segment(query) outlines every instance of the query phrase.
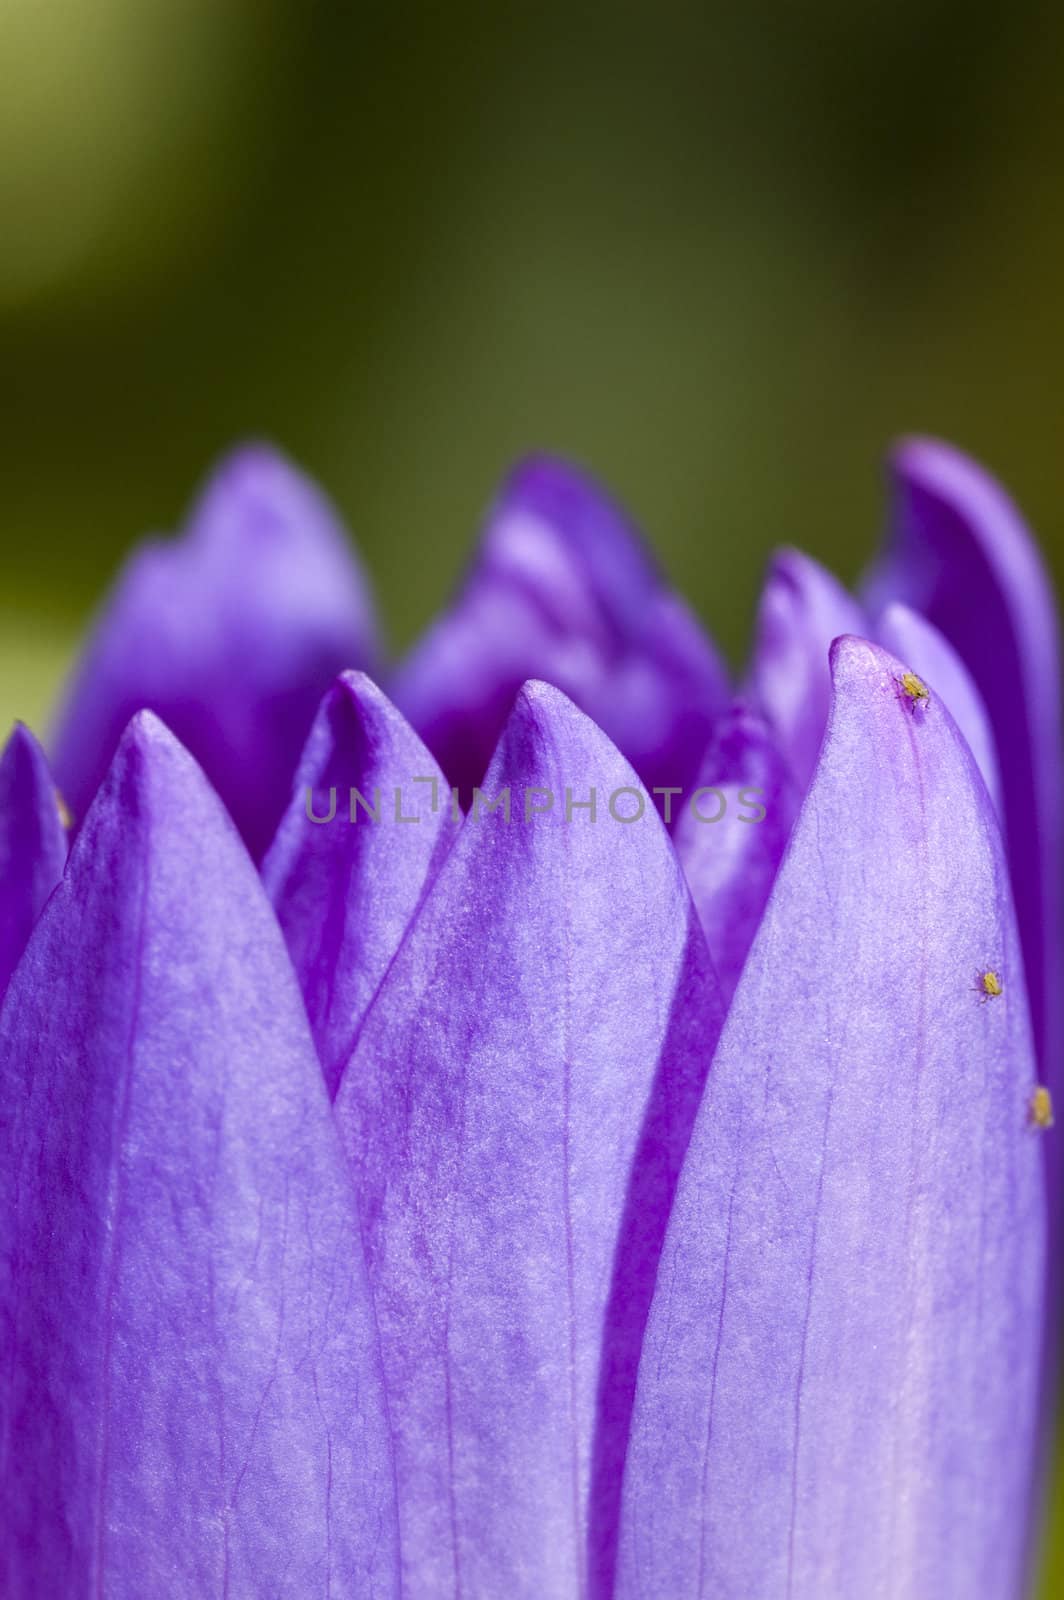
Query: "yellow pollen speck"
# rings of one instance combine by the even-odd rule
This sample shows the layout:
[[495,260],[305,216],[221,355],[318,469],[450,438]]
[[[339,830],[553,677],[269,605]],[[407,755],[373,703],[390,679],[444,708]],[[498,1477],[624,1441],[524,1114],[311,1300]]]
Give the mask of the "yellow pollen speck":
[[1050,1091],[1043,1085],[1039,1085],[1034,1089],[1029,1102],[1029,1113],[1031,1125],[1040,1130],[1050,1129],[1054,1123],[1052,1102]]
[[981,975],[980,986],[984,1000],[1000,996],[1003,991],[1001,980],[996,972],[992,970],[988,970]]
[[900,682],[904,692],[912,702],[915,710],[916,705],[928,703],[930,698],[929,691],[921,679],[911,671],[907,670],[902,674]]
[[73,827],[74,819],[61,793],[56,789],[55,794],[57,811],[62,827],[68,831]]

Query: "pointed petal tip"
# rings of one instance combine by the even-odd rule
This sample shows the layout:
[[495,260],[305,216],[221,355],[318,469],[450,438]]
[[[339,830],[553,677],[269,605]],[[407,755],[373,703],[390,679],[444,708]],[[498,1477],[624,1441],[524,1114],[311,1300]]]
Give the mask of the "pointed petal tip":
[[559,743],[587,745],[589,732],[610,744],[595,723],[563,692],[544,680],[528,679],[518,689],[502,727],[480,786],[486,789],[499,782],[508,783],[512,769],[525,770],[529,782],[537,771],[543,776],[542,762],[553,752],[548,762],[552,772],[552,784],[560,775],[555,762],[560,759]]
[[9,786],[9,792],[20,787],[27,793],[34,789],[53,794],[58,793],[47,754],[33,731],[23,721],[15,720],[0,753],[0,768],[5,786]]
[[[621,573],[633,568],[651,581],[660,581],[660,572],[654,553],[628,510],[589,468],[563,457],[544,452],[520,458],[505,475],[488,518],[488,545],[493,544],[492,531],[512,511],[527,511],[548,524],[557,538],[591,564],[584,576],[590,576],[597,570],[593,551],[608,553],[621,564]],[[595,582],[604,597],[613,595],[613,604],[623,591],[619,574],[599,571]]]
[[929,434],[912,433],[900,435],[889,448],[886,459],[889,470],[906,475],[917,475],[940,462],[954,461],[975,465],[972,459],[952,443]]
[[545,498],[561,494],[593,495],[605,499],[609,498],[606,490],[585,467],[569,459],[547,451],[532,451],[515,461],[503,478],[500,498]]
[[988,536],[1000,519],[1006,519],[1010,538],[1017,539],[1040,561],[1040,555],[1017,503],[998,477],[977,459],[949,442],[930,436],[913,435],[899,439],[887,458],[888,478],[896,493],[921,495],[943,504],[969,520],[969,530],[977,542],[990,547]]
[[835,688],[847,686],[858,680],[867,681],[870,675],[900,664],[881,646],[862,636],[854,634],[842,634],[834,639],[829,648],[829,663]]
[[335,509],[318,485],[271,446],[252,443],[228,455],[206,483],[179,537],[137,548],[126,562],[67,687],[53,737],[56,776],[76,815],[84,814],[131,714],[147,705],[159,713],[201,764],[257,857],[265,850],[286,801],[291,775],[322,694],[337,672],[350,665],[371,666],[379,660],[379,639],[367,582]]
[[[252,440],[237,445],[216,462],[202,483],[187,524],[188,532],[206,546],[251,540],[254,549],[265,532],[272,539],[283,534],[285,547],[313,552],[313,559],[332,563],[332,582],[337,586],[366,588],[366,580],[353,552],[338,511],[326,491],[311,474],[278,447],[269,442]],[[360,618],[362,628],[375,627],[375,620],[368,613]],[[367,596],[360,594],[364,606]]]
[[830,681],[826,668],[831,642],[846,633],[865,633],[865,618],[860,607],[830,570],[802,552],[786,549],[777,552],[768,569],[757,612],[757,638],[750,675],[756,702],[769,723],[800,789],[806,788],[812,776],[830,706]]
[[66,826],[70,820],[43,749],[27,725],[16,721],[0,756],[0,882],[3,886],[3,900],[0,909],[0,997],[17,964],[44,905],[62,875],[67,852]]
[[46,757],[39,740],[27,724],[16,718],[3,748],[3,755],[11,759],[24,758],[45,762]]
[[899,676],[911,670],[911,664],[897,656],[885,645],[862,635],[842,634],[833,641],[829,650],[829,664],[835,693],[869,685],[873,682],[882,683],[886,676],[896,681]]
[[886,456],[888,469],[895,476],[923,483],[929,487],[949,480],[958,481],[963,477],[986,484],[997,484],[995,479],[978,460],[950,442],[931,435],[911,434],[898,438]]
[[963,582],[969,551],[978,552],[996,574],[997,581],[1027,609],[1044,646],[1055,650],[1058,634],[1053,586],[1041,548],[1017,502],[999,478],[979,461],[950,443],[930,437],[915,436],[900,440],[888,458],[888,474],[898,502],[916,510],[912,533],[921,544],[930,536],[926,524],[931,513],[931,536],[934,543],[934,518],[944,517],[947,526],[956,523],[963,542],[954,559],[953,580]]
[[[905,690],[899,687],[906,676],[913,677],[910,666],[896,657],[885,647],[863,636],[845,633],[834,640],[829,651],[833,704],[837,708],[861,701],[871,706],[873,695],[888,691],[900,710],[905,706]],[[916,678],[915,682],[926,693],[922,681]],[[926,701],[921,701],[920,710],[926,709]]]
[[531,450],[515,460],[506,473],[503,480],[504,484],[518,486],[543,480],[566,479],[579,473],[580,469],[567,459],[547,450]]
[[[406,716],[376,679],[360,669],[346,669],[339,673],[322,697],[300,760],[293,775],[294,790],[301,794],[307,778],[317,764],[322,727],[333,723],[332,744],[347,745],[349,737],[340,730],[346,728],[360,750],[367,739],[376,745],[382,740],[392,748],[394,760],[402,751],[408,761],[419,764],[425,773],[444,779],[434,757]],[[348,744],[347,753],[354,760],[354,746]],[[405,780],[410,774],[396,774]]]
[[[630,763],[603,728],[569,696],[556,686],[543,679],[527,679],[516,694],[511,711],[499,740],[500,748],[509,736],[521,730],[534,730],[543,735],[558,733],[577,740],[586,748],[608,752],[618,767],[630,768]],[[572,779],[575,784],[583,775],[577,772]],[[640,782],[633,771],[633,780]]]
[[377,711],[387,710],[393,716],[402,716],[375,677],[361,669],[349,668],[339,673],[326,693],[325,698],[344,698],[356,707],[372,708]]
[[543,679],[530,678],[523,683],[515,698],[514,711],[520,707],[523,713],[546,716],[559,715],[569,715],[587,721],[592,720],[583,713],[571,698],[556,686]]
[[766,585],[774,579],[789,582],[795,582],[808,573],[820,570],[818,564],[804,552],[793,546],[783,545],[777,547],[771,552],[765,570],[765,579]]
[[803,626],[818,626],[820,631],[833,621],[857,623],[860,616],[858,606],[834,572],[806,552],[784,545],[773,552],[766,567],[760,596],[758,621],[763,640],[766,630],[770,637],[775,627],[795,627],[795,618],[803,619]]
[[134,751],[150,757],[158,753],[179,752],[188,761],[193,761],[185,747],[159,716],[149,708],[144,708],[135,713],[128,722],[119,741],[115,754],[115,759],[128,757]]
[[821,589],[832,595],[844,595],[849,598],[848,591],[831,569],[806,551],[790,545],[779,545],[771,553],[765,568],[764,589],[770,588],[774,581],[803,592],[809,591],[815,596]]
[[74,823],[52,769],[48,754],[30,727],[17,719],[0,754],[0,769],[6,782],[16,789],[21,786],[27,794],[35,790],[39,796],[48,796],[58,815],[64,834]]
[[257,468],[282,462],[288,465],[288,458],[279,447],[264,438],[253,437],[237,441],[218,458],[215,470],[251,471]]
[[158,715],[147,708],[136,713],[127,723],[111,761],[88,808],[74,848],[84,838],[90,841],[86,847],[91,852],[96,831],[90,824],[120,815],[127,825],[136,817],[182,819],[181,831],[192,836],[208,815],[217,814],[225,831],[236,831],[235,824],[196,758]]
[[836,599],[856,613],[856,605],[845,586],[833,570],[808,552],[789,545],[775,547],[769,558],[765,571],[765,589],[771,588],[773,581],[787,585],[814,600],[822,597]]
[[289,456],[273,443],[263,439],[249,439],[238,442],[217,459],[207,474],[205,493],[221,488],[237,493],[258,487],[278,475],[301,477],[301,473]]
[[913,673],[909,664],[897,658],[889,649],[863,636],[844,634],[834,640],[828,652],[834,703],[836,707],[859,700],[871,703],[871,695],[888,690],[901,709],[905,708],[907,691],[902,686],[904,679],[909,678],[918,686],[922,697],[919,708],[922,712],[927,706],[926,687]]
[[146,707],[133,714],[127,726],[126,735],[144,742],[151,742],[157,740],[179,742],[160,716],[150,708]]
[[257,526],[260,517],[269,511],[280,514],[269,519],[290,532],[304,520],[302,516],[291,517],[291,509],[297,505],[313,506],[327,524],[333,516],[322,491],[283,450],[264,440],[248,440],[237,443],[213,463],[202,480],[194,501],[188,527],[208,543],[229,538],[235,531],[244,532],[249,518]]

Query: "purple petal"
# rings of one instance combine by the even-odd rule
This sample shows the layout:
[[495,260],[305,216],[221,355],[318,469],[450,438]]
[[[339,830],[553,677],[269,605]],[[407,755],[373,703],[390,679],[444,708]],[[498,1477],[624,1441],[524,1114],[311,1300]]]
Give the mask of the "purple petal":
[[330,1094],[334,1093],[369,1004],[425,891],[456,835],[450,795],[436,763],[408,724],[367,677],[353,673],[344,675],[325,697],[298,768],[293,798],[262,866],[263,881],[281,924],[302,990]]
[[452,782],[466,791],[481,779],[519,687],[529,678],[542,678],[560,687],[608,733],[649,786],[685,786],[694,774],[716,713],[727,694],[725,670],[701,627],[663,580],[641,539],[620,509],[586,476],[559,461],[534,457],[513,471],[488,519],[477,559],[453,607],[429,631],[398,672],[392,687],[393,698],[424,738]]
[[789,764],[799,789],[804,791],[813,775],[830,707],[830,679],[827,663],[830,644],[842,634],[865,632],[864,615],[859,605],[828,571],[802,553],[789,549],[778,552],[769,570],[759,607],[757,640],[752,669],[752,687],[756,700]]
[[905,662],[931,690],[941,696],[969,746],[999,815],[1002,809],[1000,778],[993,736],[982,700],[969,672],[953,648],[941,633],[920,614],[901,604],[890,604],[878,620],[875,628],[877,640],[894,655]]
[[739,702],[718,724],[691,796],[685,797],[673,838],[709,946],[725,1000],[730,1000],[772,887],[801,798],[764,720]]
[[46,900],[61,878],[68,848],[57,792],[45,757],[33,734],[21,724],[16,724],[0,759],[0,887],[2,891],[2,912],[0,916],[0,997],[5,989]]
[[68,690],[54,739],[54,771],[75,816],[83,815],[129,717],[145,706],[155,711],[195,755],[226,804],[256,857],[266,848],[289,796],[291,776],[320,698],[339,670],[372,665],[378,653],[370,603],[360,570],[331,508],[313,485],[278,455],[261,446],[239,450],[217,470],[181,540],[144,543],[126,563]]
[[[674,1183],[719,1022],[717,991],[705,944],[665,830],[631,770],[597,728],[551,687],[533,683],[520,693],[485,783],[492,796],[509,785],[513,813],[471,814],[378,994],[341,1083],[335,1107],[359,1188],[397,1452],[402,1560],[412,1593],[491,1595],[542,1600],[609,1591],[620,1473],[640,1339]],[[597,812],[565,812],[565,786],[581,801],[596,787]],[[624,815],[645,807],[640,821],[618,823],[607,810],[610,796]],[[558,797],[547,813],[543,789]]]
[[282,939],[249,858],[195,764],[151,716],[132,725],[75,845],[66,876],[43,913],[0,1015],[0,1355],[0,1589],[5,1595],[89,1597],[316,1595],[395,1596],[397,1589],[393,1477],[380,1388],[379,1351],[359,1245],[359,1223],[315,1054]]
[[971,673],[991,721],[1003,783],[1006,840],[1026,964],[1035,1040],[1042,1068],[1052,1085],[1064,1092],[1064,990],[1059,979],[1064,952],[1062,845],[1063,794],[1059,628],[1051,586],[1035,545],[1015,505],[993,478],[960,452],[930,439],[912,439],[900,445],[891,463],[893,502],[889,543],[869,589],[875,606],[897,598],[924,614],[949,640]]
[[[1044,1263],[1043,1136],[1030,1124],[1034,1063],[1020,957],[999,827],[965,742],[938,699],[914,712],[897,685],[902,667],[876,645],[844,638],[833,651],[835,702],[819,766],[725,1025],[678,1188],[643,1350],[626,1472],[618,1597],[889,1596],[904,1600],[940,1595],[1018,1600],[1029,1546]],[[987,1001],[978,975],[993,968],[1004,992]]]

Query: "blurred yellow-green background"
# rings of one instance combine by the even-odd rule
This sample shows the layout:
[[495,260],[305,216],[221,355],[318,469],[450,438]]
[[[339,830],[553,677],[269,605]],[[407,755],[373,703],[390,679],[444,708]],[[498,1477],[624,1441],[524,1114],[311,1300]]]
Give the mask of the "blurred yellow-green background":
[[271,437],[320,478],[339,504],[372,571],[393,645],[406,645],[456,580],[493,482],[514,455],[541,446],[579,457],[619,491],[733,659],[741,658],[763,561],[777,542],[799,543],[851,579],[863,565],[882,522],[880,455],[899,431],[937,431],[979,455],[1009,483],[1039,530],[1059,583],[1064,574],[1064,468],[1059,461],[1064,360],[1064,116],[1064,9],[1026,0],[816,0],[800,6],[749,4],[368,6],[297,0],[0,0],[0,368],[3,372],[0,711],[41,725],[89,607],[136,536],[175,525],[213,457],[246,435]]
[[5,89],[0,99],[0,343],[5,399],[0,455],[4,523],[0,594],[5,706],[41,715],[45,679],[126,546],[146,530],[173,527],[217,452],[246,434],[271,436],[324,481],[341,506],[375,576],[393,642],[405,644],[455,580],[484,502],[507,460],[533,445],[571,452],[607,478],[641,518],[667,564],[735,658],[747,637],[759,569],[774,543],[799,542],[852,577],[880,526],[880,452],[900,429],[937,430],[981,455],[1007,479],[1039,527],[1058,571],[1064,556],[1064,473],[1058,465],[1064,339],[1061,85],[1064,13],[1044,5],[924,0],[817,0],[802,6],[673,5],[377,7],[281,0],[0,0]]

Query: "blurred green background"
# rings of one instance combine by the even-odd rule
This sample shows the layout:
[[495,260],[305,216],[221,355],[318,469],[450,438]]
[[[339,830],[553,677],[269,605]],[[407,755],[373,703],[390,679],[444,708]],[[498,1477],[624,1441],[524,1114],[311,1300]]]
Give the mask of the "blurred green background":
[[3,378],[0,712],[41,723],[89,608],[134,538],[176,524],[211,460],[239,437],[272,437],[326,484],[359,540],[396,648],[407,644],[455,582],[494,481],[515,454],[543,446],[583,459],[633,507],[672,573],[737,662],[748,638],[760,569],[775,543],[799,543],[852,579],[866,560],[882,520],[881,455],[892,436],[913,429],[941,433],[984,458],[1009,484],[1039,530],[1059,583],[1064,574],[1064,469],[1059,462],[1064,360],[1063,7],[950,0],[818,0],[799,6],[559,4],[372,7],[288,0],[0,0],[4,86],[0,102],[0,360]]
[[6,400],[0,443],[4,522],[0,590],[4,710],[40,719],[75,630],[133,538],[176,523],[212,459],[238,437],[268,435],[320,477],[339,503],[372,569],[393,643],[405,645],[454,583],[492,485],[513,455],[540,445],[582,458],[625,498],[734,660],[744,647],[764,557],[777,542],[798,542],[852,577],[881,524],[880,454],[899,430],[936,430],[978,453],[1007,480],[1038,526],[1059,575],[1064,553],[1059,437],[1064,340],[1061,81],[1064,13],[1041,4],[982,5],[956,0],[817,0],[799,7],[692,5],[373,7],[279,0],[2,0],[4,92],[0,100],[0,348]]

